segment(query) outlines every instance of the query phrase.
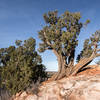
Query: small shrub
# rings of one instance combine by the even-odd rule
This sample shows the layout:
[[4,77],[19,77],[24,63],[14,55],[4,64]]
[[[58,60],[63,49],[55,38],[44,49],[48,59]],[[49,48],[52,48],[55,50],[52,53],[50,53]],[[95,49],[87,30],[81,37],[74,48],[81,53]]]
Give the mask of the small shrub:
[[34,82],[34,83],[38,82],[39,77],[41,82],[45,80],[47,74],[46,74],[45,70],[45,66],[43,65],[42,64],[41,56],[39,55],[38,54],[35,49],[35,40],[32,38],[27,39],[29,40],[25,40],[23,44],[19,43],[23,41],[18,41],[17,39],[16,44],[18,45],[14,46],[11,46],[7,48],[1,48],[0,51],[0,85],[1,83],[0,88],[1,88],[5,87],[12,95],[17,93],[18,92],[25,90]]

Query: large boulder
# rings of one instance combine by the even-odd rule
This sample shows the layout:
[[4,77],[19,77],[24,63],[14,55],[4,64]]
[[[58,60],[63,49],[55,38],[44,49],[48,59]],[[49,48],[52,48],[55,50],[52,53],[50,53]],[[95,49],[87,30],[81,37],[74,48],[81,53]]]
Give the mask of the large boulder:
[[39,87],[39,92],[36,94],[32,94],[25,92],[24,92],[17,94],[16,95],[13,100],[100,100],[100,69],[98,66],[97,68],[91,69],[87,69],[87,70],[82,72],[75,76],[69,76],[71,77],[60,79],[62,80],[48,82],[48,81],[43,83],[43,85]]

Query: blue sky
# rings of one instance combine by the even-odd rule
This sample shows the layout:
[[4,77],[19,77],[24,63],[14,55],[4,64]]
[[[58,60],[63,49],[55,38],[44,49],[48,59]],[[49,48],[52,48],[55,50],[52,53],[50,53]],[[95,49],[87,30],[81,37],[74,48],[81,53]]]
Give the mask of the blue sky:
[[[10,45],[14,45],[15,40],[18,39],[24,40],[27,39],[32,36],[33,37],[35,38],[37,43],[37,47],[35,48],[38,48],[38,45],[40,41],[38,37],[38,31],[43,28],[41,27],[44,25],[43,14],[49,11],[58,10],[60,15],[61,14],[63,13],[67,10],[71,12],[80,12],[82,16],[81,22],[85,22],[86,19],[90,19],[91,21],[91,22],[87,27],[87,28],[82,29],[79,38],[79,44],[77,48],[76,55],[77,55],[82,48],[84,39],[88,38],[91,34],[100,29],[100,12],[99,14],[100,8],[100,1],[98,0],[0,0],[0,48],[7,47]],[[47,68],[47,70],[57,70],[57,61],[55,56],[51,51],[47,51],[41,54],[43,60],[43,64],[45,64]]]

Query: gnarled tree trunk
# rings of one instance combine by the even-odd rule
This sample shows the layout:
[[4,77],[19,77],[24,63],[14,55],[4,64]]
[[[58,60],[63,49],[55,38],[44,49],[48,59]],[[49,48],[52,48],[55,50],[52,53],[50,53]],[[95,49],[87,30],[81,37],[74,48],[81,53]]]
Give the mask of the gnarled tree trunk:
[[64,63],[59,57],[58,64],[59,68],[57,73],[53,75],[51,79],[49,80],[58,80],[66,76],[67,77],[71,75],[75,75],[79,70],[87,66],[95,57],[96,56],[90,56],[92,57],[82,59],[79,63],[74,66],[73,64],[69,64],[68,66],[64,65]]
[[58,68],[59,66],[58,71],[58,72],[52,76],[53,77],[49,80],[58,80],[66,76],[67,77],[71,75],[75,75],[76,74],[85,67],[94,59],[99,56],[100,56],[100,53],[97,53],[99,51],[100,52],[100,49],[96,50],[95,48],[91,56],[87,58],[82,58],[79,62],[78,64],[74,65],[74,59],[72,56],[72,60],[70,60],[69,64],[67,64],[65,63],[65,59],[63,59],[62,55],[59,55],[54,49],[53,51],[54,53],[57,57],[58,63]]
[[62,56],[58,54],[54,49],[53,51],[56,56],[57,56],[58,64],[58,72],[52,76],[53,77],[49,80],[57,80],[62,78],[65,77],[66,73],[66,63],[65,65],[64,60]]

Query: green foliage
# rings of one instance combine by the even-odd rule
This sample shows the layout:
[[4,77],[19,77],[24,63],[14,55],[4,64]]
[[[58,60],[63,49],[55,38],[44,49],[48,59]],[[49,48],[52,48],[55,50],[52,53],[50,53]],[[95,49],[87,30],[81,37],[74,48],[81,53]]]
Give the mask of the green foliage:
[[20,46],[22,42],[21,40],[16,40],[15,42],[16,46]]
[[83,49],[77,57],[77,61],[78,63],[80,59],[84,57],[90,57],[93,52],[94,48],[96,47],[97,48],[99,42],[100,44],[100,30],[97,31],[93,34],[92,35],[90,38],[85,40],[84,44]]
[[30,86],[31,83],[33,82],[37,82],[38,80],[43,81],[46,77],[45,66],[41,64],[42,61],[40,55],[38,55],[38,54],[35,50],[35,39],[31,38],[30,37],[27,41],[26,39],[22,45],[22,41],[18,40],[16,42],[17,47],[15,46],[11,46],[7,48],[1,48],[0,51],[0,80],[1,84],[0,88],[5,88],[10,91],[11,94],[15,94],[15,93],[23,90]]
[[83,49],[77,57],[77,62],[79,62],[81,58],[85,57],[87,57],[85,58],[90,57],[90,55],[91,55],[93,51],[90,43],[89,44],[89,39],[86,39],[84,42],[84,44]]
[[80,33],[81,28],[85,25],[86,25],[91,21],[87,20],[85,23],[81,23],[80,20],[81,16],[79,12],[73,13],[72,13],[68,11],[67,11],[63,14],[60,16],[58,16],[58,11],[51,11],[53,12],[49,12],[45,14],[44,15],[44,19],[46,23],[46,26],[42,27],[44,28],[38,32],[39,36],[39,37],[42,41],[42,43],[40,43],[39,51],[42,52],[43,52],[48,49],[50,50],[51,49],[56,50],[56,52],[60,55],[64,56],[64,57],[66,61],[66,62],[70,60],[67,59],[75,56],[74,55],[75,49],[78,44],[78,37]]

